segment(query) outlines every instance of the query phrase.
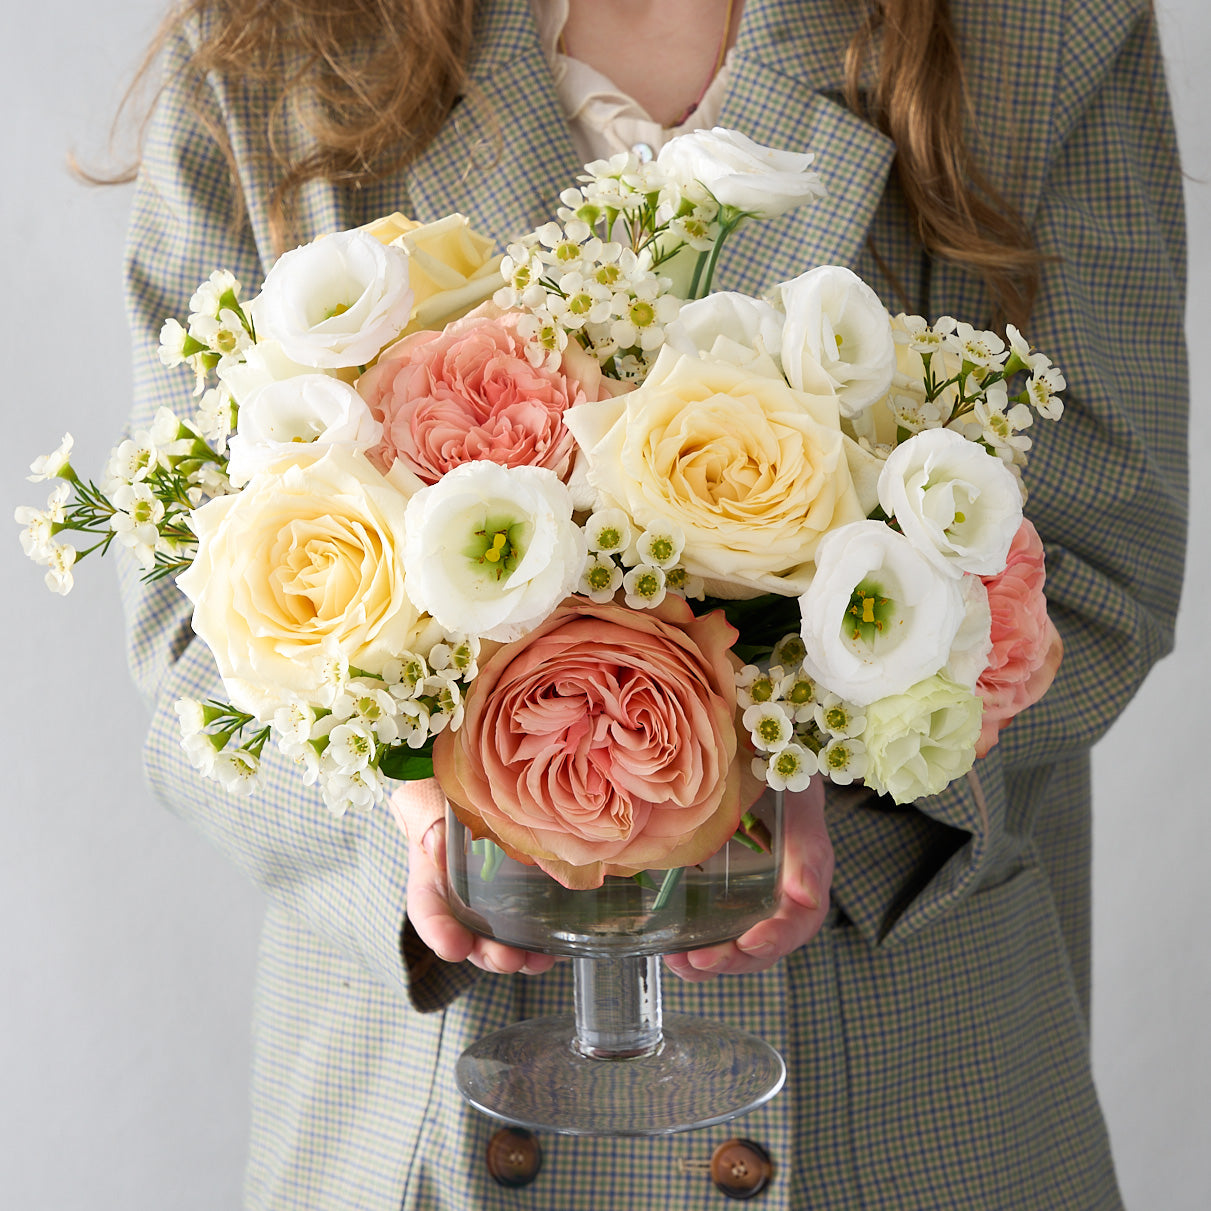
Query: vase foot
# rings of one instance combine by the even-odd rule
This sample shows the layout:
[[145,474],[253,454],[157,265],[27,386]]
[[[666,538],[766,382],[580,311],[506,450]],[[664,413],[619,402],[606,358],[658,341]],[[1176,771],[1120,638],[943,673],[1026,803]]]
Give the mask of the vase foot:
[[756,1036],[689,1015],[664,1015],[662,1041],[653,1053],[625,1059],[597,1059],[584,1056],[578,1047],[574,1014],[525,1020],[477,1041],[463,1053],[456,1066],[456,1082],[463,1097],[476,1109],[497,1119],[536,1130],[573,1135],[626,1136],[665,1135],[719,1124],[760,1107],[780,1090],[785,1079],[785,1066],[779,1053]]

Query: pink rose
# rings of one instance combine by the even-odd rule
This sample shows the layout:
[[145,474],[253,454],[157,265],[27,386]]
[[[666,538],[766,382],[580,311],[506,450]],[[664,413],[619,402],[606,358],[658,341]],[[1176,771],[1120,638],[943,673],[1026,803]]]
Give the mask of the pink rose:
[[981,578],[988,592],[991,615],[991,650],[989,661],[975,688],[984,702],[983,722],[977,752],[981,757],[996,743],[1000,729],[1021,711],[1040,699],[1052,683],[1062,656],[1062,642],[1047,613],[1044,591],[1045,574],[1043,545],[1033,525],[1024,518],[1011,544],[1006,567],[999,575]]
[[658,609],[641,611],[570,597],[524,639],[498,648],[484,662],[467,695],[462,727],[439,734],[433,752],[435,773],[458,818],[477,837],[490,837],[518,861],[537,865],[568,888],[600,887],[605,875],[694,865],[723,847],[759,791],[738,731],[731,645],[737,634],[719,611],[697,619],[683,600],[669,598]]
[[576,444],[563,423],[563,412],[575,404],[598,399],[602,390],[598,365],[577,346],[556,371],[533,366],[526,357],[515,313],[494,314],[490,307],[449,325],[442,332],[422,331],[409,336],[392,346],[360,380],[357,388],[385,429],[377,457],[386,471],[398,460],[428,485],[454,467],[473,460],[488,460],[507,466],[530,465],[549,469],[566,482],[571,469]]

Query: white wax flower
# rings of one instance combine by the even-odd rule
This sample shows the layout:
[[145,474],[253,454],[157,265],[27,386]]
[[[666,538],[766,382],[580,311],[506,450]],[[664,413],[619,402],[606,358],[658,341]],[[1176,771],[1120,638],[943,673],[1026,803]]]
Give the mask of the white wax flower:
[[855,417],[888,392],[896,366],[896,352],[889,315],[873,290],[848,268],[822,265],[779,287],[786,318],[782,336],[783,365],[788,381],[797,389],[815,391],[822,371],[836,393],[842,416]]
[[333,233],[286,253],[272,266],[259,296],[250,305],[258,334],[278,341],[288,358],[311,367],[349,367],[366,365],[408,325],[413,302],[407,254],[401,248],[385,246],[363,230]]
[[407,504],[404,561],[410,597],[448,630],[508,643],[536,625],[579,584],[587,551],[583,533],[572,519],[572,499],[565,486],[550,470],[529,466],[505,467],[489,461],[470,461],[450,471],[435,484],[418,491]]
[[230,438],[228,476],[236,486],[247,482],[254,474],[298,453],[299,444],[340,445],[359,452],[378,445],[382,436],[382,427],[358,392],[346,383],[326,375],[312,373],[272,382],[258,391],[240,408],[236,434]]
[[[696,356],[708,355],[714,359],[756,370],[769,369],[778,375],[783,323],[783,316],[767,302],[735,292],[720,291],[683,305],[677,317],[665,330],[665,342],[678,352]],[[821,383],[807,389],[827,392],[827,387]]]
[[860,521],[832,530],[820,540],[816,555],[816,573],[800,601],[805,647],[804,670],[822,687],[860,707],[886,695],[899,693],[945,666],[965,612],[963,597],[956,578],[941,573],[901,535],[880,521]]
[[927,429],[915,435],[891,452],[878,479],[879,503],[889,516],[894,516],[906,538],[936,567],[955,577],[964,572],[992,576],[1004,569],[1010,545],[1022,519],[1021,494],[1015,478],[999,458],[990,455],[984,448],[950,429]]
[[737,131],[716,127],[711,130],[694,131],[676,137],[666,143],[657,156],[657,166],[684,189],[696,181],[705,186],[719,203],[758,217],[772,217],[826,193],[818,174],[808,170],[815,156],[762,146]]

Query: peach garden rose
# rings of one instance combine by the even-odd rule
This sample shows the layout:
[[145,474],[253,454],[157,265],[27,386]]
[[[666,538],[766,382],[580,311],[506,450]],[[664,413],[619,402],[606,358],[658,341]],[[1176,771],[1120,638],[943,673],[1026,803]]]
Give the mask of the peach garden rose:
[[566,482],[572,470],[576,444],[564,424],[564,413],[575,404],[599,398],[601,371],[585,354],[553,371],[529,363],[514,313],[494,315],[490,306],[448,326],[442,332],[424,331],[408,336],[386,351],[375,366],[362,377],[358,388],[385,429],[377,457],[385,468],[399,467],[430,485],[455,466],[483,459],[507,466],[531,465],[549,469]]
[[744,760],[735,760],[739,744],[731,644],[737,635],[719,611],[697,619],[683,600],[669,598],[657,609],[641,611],[570,597],[524,639],[498,648],[485,659],[466,697],[464,726],[438,736],[433,753],[435,774],[460,821],[477,837],[489,837],[520,862],[537,865],[568,888],[600,887],[604,876],[696,864],[723,847],[760,789]]

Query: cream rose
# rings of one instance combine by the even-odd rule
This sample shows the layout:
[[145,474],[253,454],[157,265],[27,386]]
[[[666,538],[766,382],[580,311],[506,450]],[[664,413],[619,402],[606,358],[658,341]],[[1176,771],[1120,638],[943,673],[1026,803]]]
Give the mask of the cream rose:
[[198,555],[177,583],[194,604],[193,628],[212,650],[231,703],[266,720],[282,703],[295,699],[322,703],[325,695],[324,664],[336,655],[373,674],[419,643],[424,620],[406,592],[402,557],[406,500],[359,454],[333,445],[322,450],[311,446],[292,464],[256,475],[242,492],[214,499],[190,514],[198,540]]
[[682,355],[665,347],[642,386],[619,398],[573,407],[564,420],[588,458],[587,480],[597,494],[597,508],[620,507],[640,530],[672,522],[685,534],[683,565],[691,575],[703,577],[709,592],[738,598],[771,592],[787,595],[801,593],[810,579],[810,565],[821,537],[832,528],[864,517],[850,478],[835,399],[795,391],[782,380],[748,373],[734,365]]
[[402,336],[420,330],[439,330],[490,298],[502,284],[500,269],[503,254],[496,253],[491,239],[472,230],[466,217],[457,213],[428,224],[421,224],[397,212],[368,225],[365,230],[383,243],[403,250],[409,257],[409,281],[414,294],[412,316]]

